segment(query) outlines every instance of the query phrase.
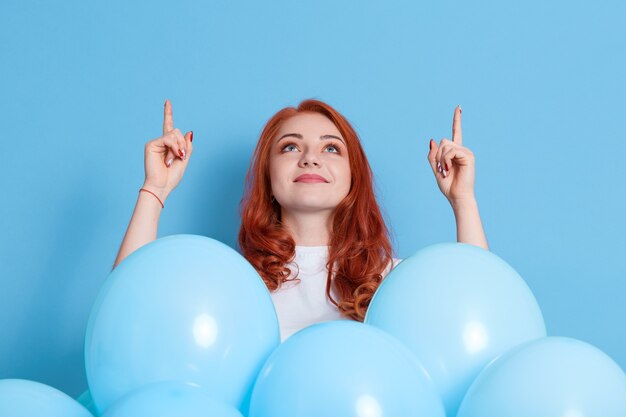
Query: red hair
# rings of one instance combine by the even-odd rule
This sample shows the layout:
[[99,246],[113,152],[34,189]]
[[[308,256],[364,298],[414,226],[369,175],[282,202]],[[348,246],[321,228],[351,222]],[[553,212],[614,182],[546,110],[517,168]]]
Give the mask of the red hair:
[[[382,273],[392,262],[393,253],[389,235],[374,194],[372,172],[356,132],[344,117],[329,105],[319,100],[309,99],[301,102],[297,108],[287,107],[277,112],[265,125],[255,150],[246,176],[244,194],[240,203],[241,226],[238,237],[239,250],[258,272],[270,291],[276,291],[289,277],[292,271],[285,266],[295,258],[295,242],[281,222],[281,208],[277,201],[271,201],[271,190],[269,170],[269,158],[273,141],[283,122],[299,113],[316,112],[325,116],[333,122],[345,140],[348,152],[351,175],[351,186],[348,195],[338,204],[333,213],[332,228],[330,236],[326,296],[345,316],[362,322],[373,295],[383,278]],[[339,303],[332,298],[330,291],[332,282],[340,298]],[[335,265],[334,270],[329,265]]]

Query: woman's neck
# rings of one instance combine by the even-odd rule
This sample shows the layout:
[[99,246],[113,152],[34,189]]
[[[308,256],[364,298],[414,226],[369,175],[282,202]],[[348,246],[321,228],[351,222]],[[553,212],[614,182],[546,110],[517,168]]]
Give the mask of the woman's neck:
[[327,246],[329,242],[330,234],[332,227],[332,218],[331,213],[325,211],[321,211],[309,213],[291,213],[282,211],[281,218],[283,224],[287,229],[298,246]]

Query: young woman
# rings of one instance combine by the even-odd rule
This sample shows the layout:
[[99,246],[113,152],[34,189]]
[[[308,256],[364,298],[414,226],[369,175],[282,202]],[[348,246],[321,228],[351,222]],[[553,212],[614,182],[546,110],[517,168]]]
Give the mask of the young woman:
[[[363,320],[370,300],[384,276],[401,260],[393,257],[393,250],[373,190],[372,173],[356,132],[345,118],[329,105],[319,100],[305,100],[296,107],[283,108],[268,121],[257,144],[246,178],[245,188],[240,208],[242,221],[238,237],[239,251],[256,269],[269,289],[278,315],[282,341],[302,328],[317,322],[338,319]],[[181,180],[193,151],[193,132],[183,133],[174,127],[171,103],[165,100],[163,135],[145,145],[145,181],[115,263],[114,267],[133,251],[156,238],[160,212],[167,197]],[[457,107],[454,112],[452,140],[442,139],[439,145],[431,138],[428,159],[439,187],[452,206],[456,220],[458,241],[488,248],[474,195],[474,155],[462,145],[461,108]]]

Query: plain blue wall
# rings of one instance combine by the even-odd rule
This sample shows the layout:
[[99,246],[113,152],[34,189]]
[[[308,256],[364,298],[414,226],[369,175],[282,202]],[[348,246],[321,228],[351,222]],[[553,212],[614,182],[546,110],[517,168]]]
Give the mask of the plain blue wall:
[[623,2],[582,3],[558,1],[500,2],[340,2],[327,0],[314,2],[243,2],[3,1],[0,31],[0,111],[2,142],[0,272],[0,377],[34,378],[76,396],[86,388],[83,359],[83,337],[90,308],[113,263],[143,181],[143,146],[160,135],[164,99],[173,101],[175,125],[182,130],[194,130],[194,154],[181,185],[170,195],[161,218],[159,237],[183,232],[211,236],[234,247],[239,223],[237,209],[249,160],[264,123],[278,109],[311,97],[328,101],[348,118],[359,133],[376,176],[378,196],[394,234],[398,256],[404,258],[426,245],[456,239],[453,212],[439,191],[426,160],[429,138],[449,137],[455,104],[463,107],[464,144],[477,155],[476,193],[491,250],[511,264],[526,280],[541,304],[549,334],[574,337],[596,345],[626,368],[626,269],[624,265],[626,222],[625,174],[626,8]]

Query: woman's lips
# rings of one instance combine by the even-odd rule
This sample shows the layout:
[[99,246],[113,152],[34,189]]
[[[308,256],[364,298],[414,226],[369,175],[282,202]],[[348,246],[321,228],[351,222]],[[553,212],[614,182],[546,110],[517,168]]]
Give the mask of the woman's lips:
[[304,174],[297,177],[294,182],[316,183],[324,183],[329,182],[326,179],[318,175],[314,174]]
[[295,182],[308,183],[325,183],[325,181],[317,179],[302,179],[304,180],[299,180]]

